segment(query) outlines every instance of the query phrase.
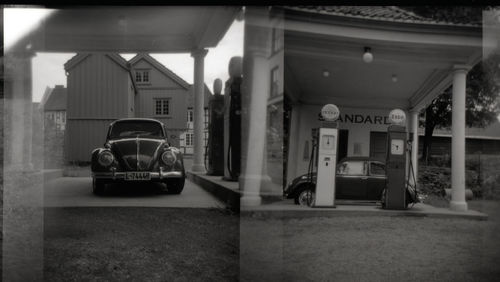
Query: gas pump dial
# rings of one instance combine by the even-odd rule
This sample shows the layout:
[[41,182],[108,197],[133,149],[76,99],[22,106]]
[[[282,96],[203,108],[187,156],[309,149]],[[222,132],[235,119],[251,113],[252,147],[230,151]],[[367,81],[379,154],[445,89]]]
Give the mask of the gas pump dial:
[[404,140],[400,139],[391,139],[391,154],[396,155],[403,155],[404,151]]
[[322,145],[322,149],[331,150],[335,149],[335,141],[336,143],[335,136],[333,135],[324,135],[322,139],[323,141]]

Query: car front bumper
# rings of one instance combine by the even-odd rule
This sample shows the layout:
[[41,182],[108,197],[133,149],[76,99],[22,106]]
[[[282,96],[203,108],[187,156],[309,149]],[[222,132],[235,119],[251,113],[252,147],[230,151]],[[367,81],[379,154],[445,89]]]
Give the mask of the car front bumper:
[[[142,173],[149,173],[151,179],[145,180],[126,180],[129,181],[160,181],[165,179],[174,178],[183,178],[184,174],[180,171],[162,171],[158,172],[144,171],[139,171]],[[121,180],[125,181],[127,172],[122,172],[113,171],[109,172],[92,172],[92,178],[102,180],[121,181]]]

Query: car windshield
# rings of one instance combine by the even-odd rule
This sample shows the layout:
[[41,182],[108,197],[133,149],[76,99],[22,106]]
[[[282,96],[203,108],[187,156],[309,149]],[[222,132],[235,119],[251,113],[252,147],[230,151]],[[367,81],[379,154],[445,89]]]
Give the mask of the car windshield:
[[123,122],[118,122],[113,125],[109,134],[109,139],[130,138],[140,137],[151,138],[164,138],[161,124],[159,123],[147,121],[121,121]]

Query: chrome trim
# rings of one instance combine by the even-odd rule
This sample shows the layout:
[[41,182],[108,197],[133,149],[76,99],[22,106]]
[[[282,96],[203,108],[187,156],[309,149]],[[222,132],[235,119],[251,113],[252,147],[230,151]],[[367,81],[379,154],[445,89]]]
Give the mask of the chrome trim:
[[[117,172],[114,171],[110,172],[92,172],[92,176],[93,178],[102,179],[123,180],[125,179],[125,176],[127,172]],[[149,172],[152,180],[153,179],[178,178],[183,177],[183,175],[181,171],[170,171],[166,172],[162,170],[159,172]],[[146,172],[144,171],[136,171],[139,172]],[[134,171],[129,171],[132,172]]]
[[139,136],[137,136],[136,139],[136,145],[137,149],[136,156],[136,166],[137,170],[140,170],[139,164],[140,166],[139,155],[139,148],[140,150],[139,141]]

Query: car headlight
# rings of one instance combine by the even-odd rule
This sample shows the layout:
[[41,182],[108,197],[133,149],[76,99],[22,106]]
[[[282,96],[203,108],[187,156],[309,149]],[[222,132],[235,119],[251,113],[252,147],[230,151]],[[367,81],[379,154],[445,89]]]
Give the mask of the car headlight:
[[168,165],[173,165],[175,162],[176,161],[176,157],[174,153],[170,151],[166,151],[162,154],[161,158],[164,163]]
[[113,154],[109,151],[103,151],[99,154],[98,158],[98,162],[103,166],[108,166],[112,164],[114,160],[114,158]]

